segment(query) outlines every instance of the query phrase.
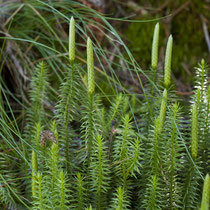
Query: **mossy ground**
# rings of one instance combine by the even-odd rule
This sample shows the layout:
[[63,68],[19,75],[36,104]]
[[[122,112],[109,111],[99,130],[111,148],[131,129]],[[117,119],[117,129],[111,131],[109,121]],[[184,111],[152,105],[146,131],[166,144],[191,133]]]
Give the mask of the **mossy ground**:
[[[182,89],[189,90],[194,73],[193,67],[202,57],[209,63],[210,58],[207,45],[206,43],[202,26],[201,14],[207,19],[210,19],[209,6],[206,1],[197,1],[199,0],[189,1],[184,0],[176,1],[170,1],[161,11],[154,12],[166,2],[162,0],[158,1],[148,0],[150,1],[144,1],[140,0],[135,2],[140,6],[146,9],[147,14],[137,16],[136,19],[141,20],[162,17],[172,14],[172,16],[161,20],[160,37],[160,56],[159,69],[163,68],[164,51],[166,44],[168,35],[172,34],[174,39],[173,56],[172,67],[175,78],[181,82],[183,87]],[[151,46],[154,27],[155,23],[148,22],[146,23],[130,23],[125,30],[125,37],[127,37],[129,49],[133,52],[134,57],[138,60],[142,68],[148,67],[150,64]]]

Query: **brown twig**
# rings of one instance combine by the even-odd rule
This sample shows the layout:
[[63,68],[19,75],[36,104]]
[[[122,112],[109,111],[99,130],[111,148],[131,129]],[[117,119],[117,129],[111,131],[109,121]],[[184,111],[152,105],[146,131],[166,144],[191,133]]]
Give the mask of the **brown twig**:
[[177,15],[179,13],[189,5],[191,1],[188,1],[183,4],[171,14],[171,17],[173,17]]
[[4,28],[16,14],[23,8],[24,4],[21,4],[17,9],[16,11],[15,9],[15,11],[6,21],[3,25]]
[[179,8],[172,12],[172,13],[169,18],[168,18],[164,21],[167,23],[171,21],[171,19],[179,13],[188,6],[190,6],[188,5],[192,2],[190,0],[186,2],[179,7]]
[[155,14],[161,11],[166,7],[167,7],[168,3],[172,0],[168,0],[164,2],[159,8],[152,12],[151,13],[151,14]]
[[116,165],[124,162],[131,159],[132,158],[128,158],[118,161],[115,162],[108,167],[112,167]]
[[140,5],[133,1],[128,1],[126,4],[126,6],[132,9],[137,13],[143,15],[148,14],[147,9],[146,11],[143,7],[139,6]]
[[195,93],[192,91],[188,92],[176,91],[176,94],[179,95],[188,96],[189,95],[193,95]]

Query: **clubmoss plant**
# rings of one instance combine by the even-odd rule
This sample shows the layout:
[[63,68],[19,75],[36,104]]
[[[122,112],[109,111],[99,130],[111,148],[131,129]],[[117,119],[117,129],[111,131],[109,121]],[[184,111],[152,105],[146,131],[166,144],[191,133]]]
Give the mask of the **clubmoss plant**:
[[84,178],[81,174],[82,173],[77,173],[76,178],[77,176],[76,181],[76,186],[74,190],[76,191],[75,201],[75,205],[78,210],[82,210],[86,205],[87,207],[85,200],[86,202],[86,192]]
[[196,73],[195,80],[195,89],[197,92],[197,99],[195,99],[197,104],[197,111],[198,131],[197,129],[198,137],[198,145],[199,143],[198,152],[199,156],[202,156],[202,160],[203,160],[201,164],[202,166],[202,171],[204,174],[208,166],[208,157],[207,153],[208,149],[208,141],[205,140],[209,137],[207,137],[209,134],[209,128],[210,124],[209,119],[209,107],[208,102],[209,104],[208,93],[208,72],[209,68],[207,64],[205,62],[203,58],[201,61],[195,69],[195,75]]
[[183,163],[180,162],[180,159],[185,159],[184,149],[183,145],[180,141],[179,135],[176,126],[180,127],[180,126],[182,122],[182,118],[181,114],[182,114],[180,105],[177,103],[175,103],[171,105],[171,109],[168,116],[167,115],[166,123],[165,128],[166,126],[166,130],[171,129],[171,130],[168,134],[166,133],[163,135],[167,135],[169,139],[166,143],[168,149],[165,150],[169,151],[165,154],[165,160],[163,166],[164,167],[170,166],[171,167],[164,171],[166,171],[165,176],[165,180],[167,180],[169,187],[165,190],[168,196],[167,203],[168,209],[176,209],[176,207],[181,205],[182,201],[181,192],[182,194],[182,187],[183,183],[182,182],[180,177],[179,179],[179,174],[183,169]]
[[95,91],[95,87],[94,70],[94,66],[93,49],[92,42],[90,38],[88,36],[87,45],[87,60],[88,76],[88,91],[89,95],[93,95]]
[[92,189],[96,196],[91,196],[95,201],[93,206],[94,206],[98,209],[102,209],[106,202],[106,192],[108,191],[109,187],[110,172],[108,162],[107,155],[107,149],[104,144],[104,142],[102,138],[102,136],[98,135],[95,142],[93,146],[95,151],[92,157],[92,161],[90,165],[90,172]]
[[69,29],[69,55],[70,65],[69,67],[64,74],[64,81],[61,86],[60,91],[60,99],[57,105],[56,110],[58,113],[57,117],[59,122],[58,126],[61,131],[60,137],[60,145],[62,148],[63,153],[65,153],[65,157],[66,161],[65,165],[69,173],[74,165],[72,160],[70,163],[70,159],[72,159],[72,148],[74,143],[73,139],[73,135],[74,135],[73,129],[71,129],[71,133],[69,130],[70,124],[72,121],[76,116],[75,110],[78,105],[80,88],[80,83],[78,82],[79,76],[77,67],[74,62],[75,58],[75,22],[73,17],[71,17]]
[[162,103],[161,101],[161,105],[159,117],[159,127],[161,131],[164,125],[165,120],[166,110],[168,95],[167,89],[164,89]]
[[69,57],[70,63],[73,63],[75,59],[75,21],[73,16],[72,16],[70,21],[69,34]]
[[118,116],[120,116],[120,111],[121,105],[123,101],[123,97],[122,94],[119,94],[119,96],[117,96],[115,101],[113,103],[111,107],[107,116],[106,122],[107,132],[108,134],[111,131],[113,120],[117,118],[119,119]]
[[126,197],[124,189],[121,187],[120,186],[117,190],[116,194],[115,192],[115,197],[113,199],[113,203],[111,207],[111,209],[122,210],[128,209],[129,205],[127,199],[126,201]]
[[[158,54],[159,38],[159,24],[158,22],[155,26],[153,37],[152,48],[151,59],[152,75],[152,80],[154,83],[155,85],[157,78],[157,72],[158,58]],[[152,91],[151,95],[153,99],[154,96],[154,86],[152,86]],[[151,105],[152,107],[152,104]]]
[[201,207],[200,209],[203,210],[208,210],[209,208],[210,191],[210,178],[208,174],[207,174],[204,181],[203,190],[202,198]]
[[154,175],[155,176],[152,176],[149,184],[148,185],[147,192],[145,194],[145,198],[144,203],[143,205],[144,209],[161,209],[160,194],[159,192],[160,190],[158,178]]
[[[191,153],[193,161],[193,162],[188,160],[188,165],[187,163],[188,171],[188,175],[185,179],[184,196],[183,195],[184,207],[186,209],[195,209],[199,199],[200,199],[201,195],[201,187],[199,187],[199,183],[201,182],[201,176],[200,176],[202,171],[205,171],[204,166],[206,169],[206,164],[202,161],[200,160],[202,159],[208,162],[207,158],[206,160],[206,157],[202,158],[200,154],[207,153],[205,148],[203,151],[203,140],[201,140],[207,138],[203,136],[204,126],[206,120],[206,116],[204,116],[205,110],[207,106],[207,104],[204,105],[203,101],[201,100],[204,96],[206,91],[202,91],[203,82],[200,83],[200,80],[203,81],[205,80],[205,76],[201,80],[202,76],[198,76],[196,75],[195,79],[195,83],[198,84],[195,88],[192,104],[191,128]],[[197,73],[198,74],[204,70],[199,69]],[[201,68],[202,69],[202,64],[200,64]],[[204,61],[201,62],[204,64]],[[201,75],[204,75],[203,72]],[[203,107],[202,109],[200,108]]]
[[69,208],[70,206],[70,202],[69,204],[70,199],[69,192],[70,194],[68,183],[66,177],[66,176],[63,170],[61,170],[59,174],[58,181],[57,186],[58,184],[58,192],[60,195],[60,201],[57,206],[58,210],[60,208],[61,210],[65,210]]
[[198,109],[197,111],[198,107],[196,103],[193,105],[192,112],[192,135],[191,150],[192,157],[195,159],[197,158],[198,148],[198,118],[197,120],[198,116]]
[[37,186],[36,175],[38,170],[37,161],[37,155],[35,151],[32,151],[32,184],[31,182],[32,188],[32,197],[36,197],[37,189],[36,190]]
[[135,133],[131,124],[130,119],[128,115],[126,115],[122,122],[123,122],[122,126],[120,127],[119,136],[116,137],[116,143],[114,147],[114,160],[120,163],[115,167],[116,173],[119,177],[118,181],[122,182],[122,185],[125,191],[128,187],[128,177],[136,170],[137,173],[139,173],[140,161],[140,144],[138,138],[135,142],[136,137],[136,133]]
[[35,197],[34,201],[33,208],[36,209],[44,210],[43,193],[42,184],[42,176],[40,172],[38,172],[36,176],[37,183],[38,189],[37,194],[36,192],[37,197]]
[[96,137],[98,131],[97,130],[97,120],[98,116],[96,116],[97,102],[95,95],[94,97],[95,88],[94,69],[94,63],[93,52],[92,41],[88,37],[87,44],[87,64],[88,78],[87,91],[86,106],[85,104],[86,111],[85,113],[83,126],[85,143],[87,150],[87,164],[89,167],[90,163],[90,159],[92,155],[92,151],[93,143]]
[[145,170],[146,174],[144,175],[148,178],[144,181],[146,182],[146,187],[145,185],[146,192],[144,195],[143,203],[141,204],[144,208],[149,209],[154,209],[155,207],[159,209],[160,207],[159,201],[158,201],[160,197],[159,197],[161,189],[158,186],[160,185],[159,181],[160,174],[161,176],[160,169],[160,163],[162,156],[161,147],[162,141],[161,143],[161,138],[160,121],[157,117],[154,121],[154,126],[152,130],[150,138],[151,138],[152,144],[148,145],[149,150],[148,150],[146,158],[146,165]]
[[164,84],[167,89],[170,86],[171,82],[171,67],[172,55],[173,39],[172,35],[170,35],[168,39],[166,50],[165,58],[164,73]]
[[[208,86],[207,95],[207,109],[206,124],[206,129],[208,130],[210,123],[210,115],[209,117],[210,113],[209,115],[210,109],[210,85]],[[207,165],[207,171],[209,171],[210,169],[210,150],[207,150],[206,152],[206,156],[204,156],[208,158],[208,160],[206,161]],[[209,140],[207,143],[207,148],[209,148],[210,144]]]
[[156,70],[157,69],[158,59],[158,52],[159,36],[159,24],[158,22],[155,26],[154,32],[152,45],[151,62],[152,69]]
[[[16,113],[11,111],[13,106],[7,98],[10,89],[3,89],[6,106],[1,106],[0,117],[0,209],[59,209],[63,210],[72,209],[163,209],[196,209],[201,203],[201,209],[209,208],[209,174],[205,178],[202,201],[202,191],[203,175],[208,173],[210,157],[208,136],[209,132],[209,112],[210,90],[207,77],[208,73],[208,68],[203,59],[196,69],[195,88],[192,103],[191,112],[186,112],[177,101],[182,99],[171,91],[172,36],[169,37],[166,49],[164,79],[157,79],[160,73],[157,67],[158,57],[159,23],[155,27],[152,47],[151,70],[143,71],[135,61],[130,52],[112,27],[105,18],[107,30],[113,32],[114,39],[119,39],[133,62],[128,61],[122,57],[101,49],[99,43],[95,40],[93,31],[89,31],[92,41],[87,38],[87,60],[83,59],[80,53],[75,60],[75,32],[82,38],[87,37],[87,28],[83,29],[83,24],[77,23],[78,30],[75,30],[75,23],[73,16],[70,21],[68,49],[60,39],[55,41],[54,48],[35,42],[38,50],[46,47],[45,52],[54,52],[52,57],[42,58],[49,62],[48,71],[44,62],[40,63],[32,75],[28,96],[30,100],[26,113],[26,119],[21,116],[26,112]],[[144,94],[131,94],[136,90],[129,84],[122,85],[112,67],[121,68],[123,62],[127,78],[127,67],[130,71],[134,66],[132,74],[136,72]],[[54,58],[54,53],[57,52],[57,42],[62,46],[62,54]],[[76,18],[78,10],[84,5],[77,3],[78,8],[69,10]],[[43,5],[52,6],[40,0],[34,11]],[[144,86],[139,73],[143,74],[148,80]],[[92,25],[106,28],[102,24],[98,26],[94,19],[89,18]],[[111,65],[105,54],[114,55]],[[120,51],[119,46],[115,46],[116,51]],[[57,38],[57,34],[52,30],[53,35]],[[63,55],[64,49],[68,56]],[[83,17],[77,19],[83,22]],[[42,22],[48,23],[41,18]]]

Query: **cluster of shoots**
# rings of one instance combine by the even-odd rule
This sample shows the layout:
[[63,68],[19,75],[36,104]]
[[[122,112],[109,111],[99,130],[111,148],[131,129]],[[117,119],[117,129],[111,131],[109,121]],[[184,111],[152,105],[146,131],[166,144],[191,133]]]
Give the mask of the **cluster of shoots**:
[[[99,210],[102,206],[101,196],[105,191],[107,183],[102,178],[105,171],[108,175],[108,169],[106,170],[102,167],[108,163],[101,158],[106,155],[103,150],[104,145],[103,141],[103,137],[95,132],[94,123],[94,108],[95,100],[94,96],[95,90],[94,62],[93,45],[91,39],[88,36],[87,43],[87,74],[88,78],[86,87],[87,89],[88,102],[87,125],[84,130],[86,139],[85,141],[86,151],[85,157],[87,158],[86,171],[94,167],[98,173],[98,180],[90,180],[96,188],[98,201],[97,203]],[[168,39],[165,56],[163,86],[163,90],[159,114],[153,121],[154,125],[153,147],[151,155],[153,159],[148,161],[153,164],[151,171],[151,177],[148,177],[147,185],[151,187],[145,195],[145,201],[144,205],[148,208],[154,209],[158,202],[154,199],[158,199],[156,192],[159,188],[160,171],[161,141],[160,137],[164,131],[166,118],[166,114],[168,109],[169,96],[171,88],[171,71],[172,53],[173,39],[171,34]],[[126,199],[127,181],[129,177],[135,170],[139,172],[140,163],[139,158],[140,141],[137,137],[134,144],[130,144],[127,140],[135,136],[131,131],[130,118],[128,113],[124,119],[124,123],[121,127],[123,137],[116,150],[114,154],[120,156],[120,162],[118,168],[122,173],[122,186],[117,188],[117,193],[113,201],[113,205],[117,209],[123,209],[128,208],[129,203]],[[61,209],[66,209],[65,193],[67,192],[65,189],[65,174],[63,170],[58,170],[59,162],[58,152],[59,148],[58,141],[54,141],[51,148],[51,157],[50,166],[52,170],[50,173],[51,175],[52,189],[56,190],[56,181],[59,181],[60,197],[60,203]],[[33,149],[32,154],[32,198],[39,201],[39,208],[44,209],[42,184],[43,186],[43,174],[39,171],[37,154]],[[175,118],[173,124],[173,130],[171,140],[172,144],[170,154],[170,160],[172,165],[169,170],[170,182],[170,209],[173,209],[174,187],[176,180],[173,176],[175,172],[175,165],[177,160],[175,155],[177,134],[176,133],[177,121],[176,117],[179,107],[176,103],[172,108],[174,111]],[[198,154],[198,106],[200,93],[198,90],[196,100],[192,108],[191,143],[191,151],[192,161],[196,161]],[[153,75],[156,79],[156,73],[158,66],[158,53],[159,33],[160,27],[158,22],[154,30],[151,58],[151,66],[154,74]],[[75,59],[75,21],[73,16],[70,21],[69,34],[69,60],[73,70]],[[210,179],[207,173],[205,180],[203,190],[203,195],[201,205],[201,210],[207,210],[209,207],[209,195]],[[77,173],[78,188],[77,205],[78,209],[84,208],[84,191],[81,173]],[[120,94],[115,105],[114,111],[108,120],[107,125],[111,126],[112,121],[122,101],[122,95]],[[134,154],[130,163],[123,162],[129,153],[134,150]],[[98,160],[99,165],[91,164],[92,160]],[[66,154],[66,160],[69,161],[69,152],[67,149]],[[191,171],[189,182],[191,182],[193,175],[193,171]],[[36,144],[38,149],[39,138],[37,137]],[[130,150],[128,149],[129,145],[133,148]],[[88,209],[92,209],[91,204]],[[67,142],[66,146],[70,146]],[[38,124],[39,128],[40,131],[40,124]],[[67,123],[66,130],[68,131]],[[109,178],[106,178],[108,183]],[[147,203],[146,201],[151,196]],[[39,131],[38,136],[41,135]],[[93,149],[95,150],[93,154]]]
[[[166,111],[168,95],[168,90],[171,84],[171,66],[172,56],[173,38],[171,34],[168,39],[165,56],[164,75],[164,89],[162,97],[162,101],[160,111],[159,118],[160,130],[162,129],[164,124]],[[154,71],[155,69],[155,75],[158,63],[158,54],[159,36],[159,24],[158,22],[155,26],[153,38],[152,48],[151,61],[151,66]]]
[[[75,46],[75,19],[71,17],[69,27],[69,42],[68,63],[69,69],[63,72],[63,79],[59,92],[59,98],[56,102],[54,116],[50,124],[45,123],[49,116],[45,112],[43,102],[47,95],[46,90],[47,88],[45,66],[42,62],[33,81],[38,91],[32,91],[32,107],[29,131],[30,135],[24,137],[32,146],[27,150],[31,157],[31,186],[29,191],[26,187],[26,192],[31,195],[33,209],[59,209],[63,210],[70,209],[130,209],[138,207],[142,209],[177,209],[181,208],[190,209],[199,203],[201,210],[209,210],[210,188],[210,179],[203,165],[208,169],[210,167],[199,160],[203,157],[209,159],[207,151],[209,144],[203,140],[208,132],[209,120],[210,89],[202,78],[193,101],[191,116],[186,124],[190,125],[187,131],[186,140],[181,129],[183,120],[180,106],[175,99],[171,77],[171,71],[173,39],[171,34],[167,42],[165,57],[163,78],[159,84],[162,90],[160,92],[155,84],[157,76],[159,36],[160,26],[158,22],[155,26],[152,45],[151,60],[151,70],[148,75],[157,91],[153,88],[148,99],[153,103],[149,104],[146,98],[141,100],[143,109],[135,111],[129,109],[130,96],[120,93],[112,101],[109,96],[101,97],[95,88],[94,45],[88,36],[87,41],[86,51],[87,67],[84,72],[76,65]],[[200,63],[201,73],[204,77],[205,61]],[[133,98],[134,110],[138,106],[139,98]],[[201,199],[201,185],[202,175],[205,177]],[[81,79],[83,75],[87,77],[87,82]],[[144,123],[147,119],[141,116],[149,117],[148,123]],[[136,125],[140,122],[138,129],[133,120],[135,118]],[[204,109],[206,116],[202,115],[202,109]],[[109,106],[106,104],[108,100],[111,102]],[[198,174],[200,166],[202,172]],[[200,197],[197,195],[200,190]],[[160,93],[158,98],[156,93]]]
[[[59,173],[55,173],[58,167],[58,142],[56,138],[53,133],[50,131],[44,131],[41,133],[40,129],[41,131],[40,123],[37,123],[36,128],[37,126],[36,133],[36,149],[40,149],[39,144],[45,151],[45,145],[46,147],[45,141],[50,138],[53,143],[51,147],[52,169],[52,173],[54,173],[54,177],[52,175],[53,183],[56,183],[57,178],[55,177],[58,176],[61,183],[61,187],[64,188],[64,185],[65,175],[62,169]],[[32,198],[35,200],[39,199],[40,203],[39,206],[40,210],[45,208],[42,202],[42,181],[43,177],[42,173],[38,170],[38,162],[37,153],[34,149],[32,152],[32,161],[31,159],[32,165]],[[87,64],[88,82],[87,89],[88,95],[91,101],[90,103],[93,103],[93,97],[95,90],[94,67],[94,63],[93,48],[91,39],[88,36],[87,43]],[[69,61],[72,67],[74,67],[75,57],[75,21],[73,17],[72,16],[70,20],[69,33]],[[66,209],[64,199],[65,195],[61,196],[61,209]],[[81,173],[78,173],[78,177],[81,182]],[[47,132],[51,134],[52,138],[48,135],[43,135]],[[91,153],[92,148],[88,148],[88,153]],[[88,142],[89,145],[92,145],[92,143]],[[80,206],[82,209],[82,203]],[[91,205],[89,209],[92,209]],[[87,155],[90,156],[90,154]]]

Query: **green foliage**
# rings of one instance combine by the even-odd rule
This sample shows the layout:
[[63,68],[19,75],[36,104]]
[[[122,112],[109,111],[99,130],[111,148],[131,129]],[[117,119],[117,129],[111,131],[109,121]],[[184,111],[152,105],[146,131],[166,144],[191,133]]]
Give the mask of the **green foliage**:
[[161,199],[160,193],[160,189],[161,191],[158,180],[156,176],[156,175],[151,177],[151,181],[150,179],[149,182],[147,186],[147,192],[145,194],[145,198],[143,206],[144,209],[161,209],[161,202],[160,197]]
[[72,159],[73,155],[72,154],[72,146],[74,143],[73,136],[74,132],[73,128],[69,129],[69,124],[76,116],[77,118],[76,109],[77,105],[78,107],[78,100],[80,89],[78,80],[79,76],[77,71],[79,71],[73,63],[69,69],[64,73],[65,77],[63,82],[60,88],[59,102],[57,104],[56,109],[57,115],[55,116],[57,119],[58,123],[58,127],[60,131],[59,140],[59,144],[62,149],[62,153],[64,153],[64,156],[66,160],[66,164],[65,164],[68,171],[70,172],[70,164],[73,166],[73,163],[70,163],[70,159]]
[[210,178],[208,174],[207,174],[204,181],[203,192],[202,197],[201,210],[208,210],[209,208],[210,191]]
[[[31,83],[31,88],[29,92],[30,94],[30,100],[31,104],[28,110],[27,111],[27,117],[26,121],[27,121],[25,128],[24,136],[23,136],[29,145],[37,146],[39,143],[39,138],[41,131],[41,125],[45,125],[45,121],[46,113],[44,108],[44,104],[47,99],[47,89],[48,83],[47,68],[44,62],[41,62],[37,67],[32,78]],[[27,152],[26,150],[26,155],[28,155]],[[34,132],[31,131],[33,130]],[[31,140],[33,139],[34,141]]]
[[48,79],[47,76],[47,70],[46,66],[44,62],[42,62],[36,67],[38,68],[34,71],[34,75],[32,77],[30,94],[31,104],[31,108],[29,111],[29,123],[44,123],[44,102],[48,99],[46,98],[47,84]]
[[71,17],[69,31],[69,58],[71,63],[73,63],[75,59],[75,21],[73,17]]
[[[141,12],[137,13],[136,21],[141,20],[147,20],[153,18],[165,17],[165,16],[173,14],[177,9],[181,9],[175,16],[166,18],[166,23],[159,25],[165,30],[160,30],[159,48],[162,49],[165,45],[165,40],[169,33],[173,34],[174,41],[173,54],[173,60],[172,67],[174,76],[186,85],[190,85],[193,79],[193,68],[197,63],[199,59],[204,58],[209,63],[208,49],[203,31],[202,19],[200,17],[201,13],[206,19],[210,18],[207,3],[208,2],[196,0],[188,4],[186,0],[174,1],[167,2],[166,5],[164,0],[154,1],[156,0],[149,0],[147,1],[139,0],[135,2],[142,7]],[[151,27],[152,23],[147,23],[139,24],[135,22],[128,23],[128,27],[124,27],[124,21],[121,26],[125,31],[126,37],[128,40],[128,46],[131,50],[136,60],[140,63],[143,68],[147,68],[151,62],[150,55],[152,35],[153,35],[153,27]],[[159,65],[165,61],[160,57]],[[125,8],[127,12],[127,7],[125,7]],[[148,8],[154,8],[151,10]],[[138,10],[136,7],[134,9]],[[154,22],[153,26],[155,26]],[[145,15],[144,13],[145,8]]]
[[[199,145],[198,150],[198,154],[203,157],[202,158],[202,163],[201,161],[203,173],[204,175],[206,170],[209,164],[209,159],[207,154],[208,152],[208,141],[205,140],[208,139],[209,133],[210,120],[209,119],[210,114],[208,92],[209,87],[208,80],[208,74],[209,68],[208,66],[203,59],[201,61],[195,69],[196,71],[195,84],[195,88],[197,92],[197,99],[193,99],[198,101],[196,101],[197,111],[197,136]],[[194,130],[192,127],[192,131]]]
[[[182,114],[180,105],[177,103],[175,103],[171,105],[171,109],[168,116],[167,116],[165,128],[166,128],[166,134],[165,132],[163,136],[167,136],[169,140],[167,141],[166,142],[166,149],[167,153],[165,153],[164,157],[165,159],[163,163],[164,173],[164,180],[167,184],[167,188],[165,189],[165,193],[167,193],[168,197],[166,201],[167,208],[170,209],[174,209],[181,208],[182,204],[182,199],[181,195],[183,187],[182,178],[179,173],[184,170],[184,164],[180,161],[181,159],[185,160],[186,156],[184,147],[179,136],[179,134],[176,128],[176,126],[180,127],[182,123]],[[170,132],[167,132],[169,130],[170,128]]]
[[171,83],[171,67],[172,53],[173,39],[171,34],[170,37],[168,39],[166,51],[165,58],[164,73],[164,84],[167,89]]
[[129,207],[126,195],[125,196],[125,192],[124,188],[120,187],[118,189],[117,187],[117,192],[115,193],[115,197],[113,198],[113,202],[111,208],[111,209],[122,210],[128,209]]
[[102,209],[106,204],[106,192],[107,192],[109,188],[110,172],[107,157],[107,148],[106,148],[102,139],[102,136],[98,135],[95,142],[93,147],[94,149],[94,153],[92,156],[90,166],[90,182],[92,190],[91,193],[93,193],[91,197],[91,199],[95,200],[94,203],[93,208],[94,206],[98,209]]
[[191,150],[192,156],[195,160],[196,159],[198,150],[198,124],[197,119],[198,115],[197,110],[197,106],[198,105],[194,104],[192,110],[192,137]]
[[[11,120],[1,104],[1,137],[7,144],[1,142],[1,150],[0,161],[1,165],[0,178],[2,185],[0,189],[1,207],[9,209],[17,208],[23,209],[88,209],[196,209],[201,204],[201,208],[207,209],[209,200],[209,176],[205,179],[202,202],[201,193],[203,175],[207,174],[210,159],[208,138],[209,126],[209,113],[210,89],[207,83],[208,68],[203,60],[197,69],[195,95],[192,100],[192,116],[187,113],[182,113],[181,108],[171,86],[172,36],[169,37],[165,59],[165,71],[164,78],[157,79],[159,71],[157,67],[158,55],[159,25],[157,25],[154,34],[152,56],[152,68],[147,75],[135,63],[137,70],[144,74],[148,81],[142,98],[135,95],[131,97],[127,95],[128,91],[117,81],[103,72],[115,96],[110,98],[106,91],[100,89],[99,76],[100,69],[94,65],[94,55],[101,62],[97,53],[101,49],[95,47],[99,44],[87,39],[87,67],[77,61],[75,54],[75,21],[71,18],[69,33],[69,56],[62,64],[68,67],[60,76],[59,84],[60,90],[54,89],[48,72],[45,63],[41,62],[35,70],[30,83],[31,87],[29,92],[30,104],[27,110],[26,119],[22,129],[16,128]],[[10,156],[6,149],[8,145],[16,151]],[[16,172],[23,175],[21,184],[17,179]],[[25,161],[20,166],[13,157]],[[51,110],[45,109],[49,99]],[[77,28],[82,31],[82,27],[78,23]],[[127,67],[132,64],[127,61]],[[10,130],[15,131],[12,136]],[[40,5],[45,3],[37,1]],[[18,150],[20,146],[22,150]]]
[[166,112],[166,107],[168,95],[168,93],[166,89],[164,89],[162,103],[161,101],[161,105],[159,117],[159,128],[161,131],[164,125],[165,118]]
[[86,201],[87,197],[85,185],[84,177],[82,177],[81,173],[77,173],[76,184],[74,189],[76,193],[75,194],[75,203],[76,203],[75,205],[76,209],[80,210],[84,209],[84,206],[86,206]]
[[32,151],[32,184],[31,182],[32,188],[32,197],[35,197],[37,192],[36,185],[36,174],[38,169],[37,162],[37,155],[35,151]]
[[[17,194],[20,194],[20,186],[17,185],[17,181],[15,179],[17,175],[14,170],[12,171],[10,170],[11,166],[11,162],[6,155],[1,152],[0,155],[0,164],[1,162],[0,170],[1,168],[0,179],[1,184],[0,189],[0,200],[1,204],[4,204],[4,206],[8,206],[8,208],[12,208],[11,209],[15,207],[19,201],[18,200],[16,197]],[[10,182],[10,184],[7,183]]]
[[118,128],[118,135],[116,136],[114,148],[114,159],[117,163],[116,168],[115,166],[116,173],[119,177],[118,178],[119,180],[122,184],[125,190],[127,187],[127,180],[131,175],[136,174],[133,172],[135,172],[139,173],[140,169],[140,145],[139,140],[136,135],[132,127],[129,116],[127,114],[123,120],[122,119],[122,124],[120,128]]
[[92,42],[91,42],[90,38],[88,38],[87,43],[87,60],[88,76],[88,92],[91,96],[93,94],[95,90],[95,86],[94,71],[94,67],[93,52]]
[[[113,102],[113,103],[109,110],[106,118],[107,118],[104,124],[104,127],[107,128],[106,133],[108,133],[109,134],[112,128],[112,124],[114,119],[115,119],[115,121],[120,119],[120,117],[121,113],[120,113],[122,106],[123,98],[122,94],[119,94]],[[117,124],[117,122],[114,122],[114,124]]]
[[159,23],[157,23],[154,30],[153,41],[152,46],[151,61],[151,65],[153,69],[157,69],[158,59],[158,53],[159,37]]

